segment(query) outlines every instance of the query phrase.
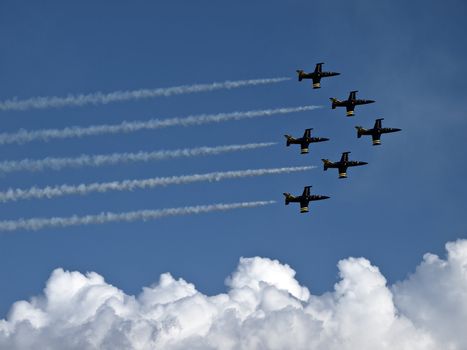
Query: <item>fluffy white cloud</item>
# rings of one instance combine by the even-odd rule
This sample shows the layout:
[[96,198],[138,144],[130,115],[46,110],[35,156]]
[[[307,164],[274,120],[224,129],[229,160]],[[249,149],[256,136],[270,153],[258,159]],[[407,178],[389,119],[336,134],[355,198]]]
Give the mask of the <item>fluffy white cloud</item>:
[[467,349],[467,240],[446,243],[447,259],[443,260],[437,256],[429,253],[425,254],[422,262],[417,268],[415,273],[406,280],[396,284],[392,288],[396,304],[401,312],[408,317],[421,328],[427,330],[443,344],[442,349]]
[[329,349],[333,350],[368,349],[467,349],[467,336],[464,330],[467,323],[467,240],[448,243],[446,260],[427,253],[413,275],[390,287],[379,269],[363,258],[349,258],[338,262],[340,278],[333,291],[319,296],[313,295],[295,279],[295,271],[287,265],[267,258],[241,258],[237,269],[226,281],[228,293],[211,296],[206,296],[197,291],[194,285],[181,279],[176,280],[168,273],[162,275],[157,283],[144,289],[138,297],[130,296],[108,283],[97,273],[84,274],[57,269],[53,272],[42,295],[13,305],[7,319],[0,321],[0,349],[253,349]]

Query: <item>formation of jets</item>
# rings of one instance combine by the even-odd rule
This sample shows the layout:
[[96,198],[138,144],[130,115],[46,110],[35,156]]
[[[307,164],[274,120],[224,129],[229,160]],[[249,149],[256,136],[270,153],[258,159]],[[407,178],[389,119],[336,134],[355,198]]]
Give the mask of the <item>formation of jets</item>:
[[[338,169],[338,178],[341,179],[347,178],[347,169],[351,167],[367,165],[367,162],[361,161],[349,160],[349,155],[351,152],[347,151],[342,153],[340,161],[333,162],[328,159],[322,159],[324,172],[330,168],[334,168]],[[310,188],[313,186],[305,186],[302,195],[296,196],[287,193],[283,193],[285,197],[285,205],[292,203],[300,203],[300,213],[305,213],[309,211],[308,206],[310,201],[321,200],[331,198],[324,195],[312,195]],[[364,136],[371,135],[374,146],[381,145],[381,135],[383,134],[401,131],[399,128],[382,128],[382,117],[375,120],[374,128],[368,129],[361,126],[356,126],[357,134],[357,138]],[[330,98],[331,102],[331,108],[346,107],[346,116],[351,117],[355,115],[355,106],[374,103],[374,100],[364,99],[357,99],[357,90],[350,92],[348,99],[342,101],[336,98]],[[293,144],[300,144],[301,154],[305,154],[309,153],[309,144],[314,143],[328,141],[330,138],[318,137],[311,137],[312,128],[307,128],[301,138],[295,138],[290,135],[285,135],[287,147]],[[340,73],[322,70],[323,63],[317,63],[314,72],[307,73],[303,70],[297,70],[298,77],[298,81],[305,79],[311,79],[313,89],[321,88],[321,78],[340,75]]]

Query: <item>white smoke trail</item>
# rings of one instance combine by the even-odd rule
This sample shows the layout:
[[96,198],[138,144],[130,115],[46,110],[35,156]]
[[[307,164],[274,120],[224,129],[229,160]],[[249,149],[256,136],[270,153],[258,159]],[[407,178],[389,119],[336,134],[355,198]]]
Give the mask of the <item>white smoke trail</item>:
[[47,97],[37,97],[21,100],[15,98],[0,102],[0,111],[13,110],[43,109],[48,108],[55,108],[67,106],[82,106],[92,104],[93,105],[124,101],[158,97],[168,97],[168,96],[212,91],[224,89],[233,89],[242,87],[269,84],[282,82],[291,79],[288,77],[279,78],[257,79],[233,81],[217,82],[206,84],[183,85],[174,87],[151,89],[144,89],[128,91],[117,91],[109,93],[98,92],[89,94],[69,95],[65,97],[51,96]]
[[299,166],[297,167],[287,167],[263,169],[254,169],[234,171],[216,172],[180,176],[162,177],[134,180],[115,181],[111,182],[71,185],[48,186],[43,188],[34,187],[27,189],[9,189],[4,192],[0,192],[0,202],[15,201],[35,198],[36,199],[49,198],[47,199],[68,195],[83,195],[96,192],[103,193],[110,191],[131,191],[137,189],[143,189],[176,184],[184,184],[207,181],[219,181],[227,179],[231,179],[249,177],[287,173],[311,170],[315,166]]
[[102,224],[112,222],[131,222],[139,220],[152,220],[164,217],[205,213],[215,211],[223,211],[241,208],[250,208],[268,205],[275,203],[275,201],[272,200],[268,201],[260,201],[223,204],[223,203],[208,205],[191,206],[176,208],[171,208],[156,210],[144,210],[120,213],[104,212],[94,215],[63,217],[41,218],[35,218],[14,220],[0,221],[0,231],[33,230],[37,230],[49,227],[63,227],[96,224]]
[[304,106],[284,108],[257,110],[238,112],[196,115],[185,117],[178,117],[166,119],[152,119],[145,121],[133,121],[129,122],[125,121],[119,124],[108,125],[95,125],[87,127],[72,126],[61,129],[45,129],[33,131],[22,129],[14,133],[0,133],[0,144],[9,144],[16,143],[20,144],[35,141],[48,141],[54,139],[61,139],[85,137],[106,134],[127,133],[136,132],[142,130],[150,130],[164,128],[174,126],[189,126],[223,122],[233,120],[237,120],[291,113],[310,111],[321,107],[322,106]]
[[249,150],[271,146],[277,143],[253,143],[241,145],[231,145],[211,147],[206,147],[192,148],[173,150],[165,150],[149,152],[125,153],[118,153],[98,155],[82,155],[72,158],[55,158],[49,157],[37,160],[29,159],[25,159],[18,161],[6,161],[0,162],[0,172],[7,173],[17,171],[40,171],[46,169],[59,170],[66,167],[82,167],[86,166],[95,167],[120,163],[143,161],[155,161],[169,158],[188,157],[210,155],[215,155],[227,152],[231,152]]

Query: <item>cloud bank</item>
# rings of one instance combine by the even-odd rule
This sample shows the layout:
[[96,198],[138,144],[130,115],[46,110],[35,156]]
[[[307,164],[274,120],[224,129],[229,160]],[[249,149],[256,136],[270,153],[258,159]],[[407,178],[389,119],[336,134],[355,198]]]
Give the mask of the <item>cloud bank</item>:
[[28,301],[18,301],[13,305],[7,318],[0,321],[0,349],[327,349],[345,350],[386,349],[452,349],[467,349],[467,336],[465,329],[467,318],[467,239],[446,244],[447,254],[446,260],[431,254],[426,254],[414,273],[405,280],[389,287],[378,268],[363,258],[349,258],[338,262],[340,280],[335,285],[333,291],[320,295],[312,295],[306,287],[300,285],[292,268],[275,260],[257,257],[241,258],[237,268],[226,280],[227,293],[210,296],[198,292],[193,284],[173,277],[168,273],[161,275],[158,282],[144,288],[138,296],[127,295],[121,290],[105,281],[103,277],[93,272],[84,274],[56,269],[48,280],[43,294]]

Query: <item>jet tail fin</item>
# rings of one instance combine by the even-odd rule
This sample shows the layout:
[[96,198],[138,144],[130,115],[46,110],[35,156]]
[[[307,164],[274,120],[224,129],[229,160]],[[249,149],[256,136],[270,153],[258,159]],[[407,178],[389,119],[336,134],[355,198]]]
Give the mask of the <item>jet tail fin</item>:
[[290,146],[291,142],[295,139],[290,135],[286,135],[288,134],[284,135],[285,138],[286,136],[286,145],[287,147]]
[[363,136],[363,131],[365,131],[365,129],[363,127],[359,126],[355,126],[355,127],[357,131],[357,138],[361,138],[362,134]]
[[302,81],[303,77],[303,72],[305,71],[301,70],[296,70],[298,77],[298,81]]
[[291,194],[289,193],[283,193],[283,194],[285,197],[285,205],[289,205],[290,201]]
[[336,104],[339,102],[341,102],[336,98],[330,98],[330,99],[332,103],[332,109],[335,109],[336,108]]
[[319,62],[321,63],[317,63],[315,67],[315,73],[321,73],[322,71],[322,64],[323,66],[324,62]]
[[323,165],[323,170],[326,171],[331,163],[328,159],[322,159]]

